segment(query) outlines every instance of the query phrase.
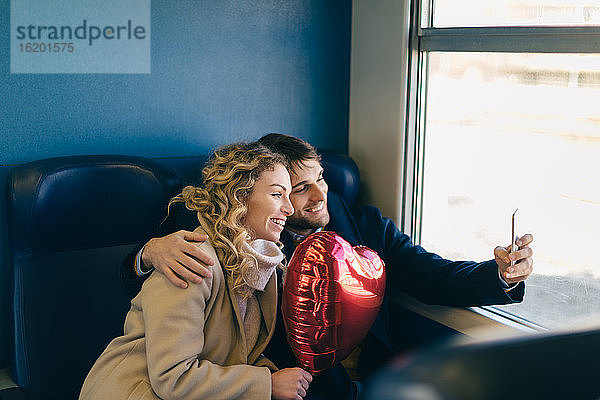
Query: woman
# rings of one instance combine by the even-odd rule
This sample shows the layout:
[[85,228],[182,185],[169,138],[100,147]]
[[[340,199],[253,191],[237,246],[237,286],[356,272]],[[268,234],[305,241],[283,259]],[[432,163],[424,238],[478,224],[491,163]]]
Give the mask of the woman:
[[281,158],[257,143],[226,146],[216,151],[203,171],[204,188],[188,187],[170,203],[184,202],[187,208],[197,211],[200,226],[197,230],[208,235],[209,241],[198,245],[218,262],[212,267],[212,274],[200,284],[181,290],[170,284],[162,273],[153,273],[145,282],[140,292],[133,300],[125,321],[124,335],[113,340],[93,366],[84,383],[80,399],[204,399],[301,399],[313,377],[297,367],[279,371],[262,353],[274,331],[277,299],[275,269],[284,257],[276,243],[287,217],[294,213],[289,198],[291,187],[290,178]]

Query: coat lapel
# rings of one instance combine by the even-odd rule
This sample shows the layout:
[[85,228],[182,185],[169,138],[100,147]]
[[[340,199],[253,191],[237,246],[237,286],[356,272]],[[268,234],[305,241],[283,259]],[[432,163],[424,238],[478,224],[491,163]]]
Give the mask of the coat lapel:
[[249,361],[254,362],[265,349],[273,334],[276,322],[277,304],[277,273],[274,271],[266,286],[264,291],[256,291],[255,293],[260,307],[262,319],[261,328],[258,340],[256,345],[249,356]]
[[230,274],[226,273],[227,279],[227,291],[229,295],[230,301],[235,314],[235,319],[237,323],[237,327],[241,342],[242,358],[246,363],[248,359],[248,353],[246,337],[243,322],[239,308],[236,295],[233,289],[234,284],[233,279]]

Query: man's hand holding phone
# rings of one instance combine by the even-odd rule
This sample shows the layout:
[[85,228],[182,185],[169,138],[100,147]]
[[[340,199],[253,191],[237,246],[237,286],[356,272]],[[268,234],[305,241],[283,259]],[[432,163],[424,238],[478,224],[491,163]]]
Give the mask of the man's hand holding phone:
[[516,215],[517,211],[516,209],[511,218],[511,244],[505,247],[499,246],[494,249],[494,255],[503,279],[509,284],[520,282],[526,280],[532,272],[533,262],[533,252],[529,245],[533,240],[533,235],[528,233],[520,237],[516,234]]

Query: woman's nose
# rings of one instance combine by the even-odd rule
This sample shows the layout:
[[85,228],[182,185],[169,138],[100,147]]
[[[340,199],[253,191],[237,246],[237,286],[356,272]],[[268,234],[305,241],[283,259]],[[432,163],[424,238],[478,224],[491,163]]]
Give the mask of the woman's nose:
[[284,214],[284,215],[289,216],[293,215],[294,211],[294,209],[289,199],[289,197],[285,197],[284,203],[283,204],[281,210]]

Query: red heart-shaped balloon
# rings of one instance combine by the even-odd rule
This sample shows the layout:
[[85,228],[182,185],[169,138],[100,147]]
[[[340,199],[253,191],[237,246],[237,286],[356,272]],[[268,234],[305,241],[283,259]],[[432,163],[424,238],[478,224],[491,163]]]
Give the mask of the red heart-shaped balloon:
[[287,268],[282,301],[282,310],[288,341],[302,368],[314,374],[318,374],[346,358],[367,334],[378,312],[383,299],[385,288],[385,275],[384,264],[375,251],[363,246],[353,247],[344,239],[332,232],[322,232],[309,235],[296,249]]

